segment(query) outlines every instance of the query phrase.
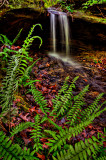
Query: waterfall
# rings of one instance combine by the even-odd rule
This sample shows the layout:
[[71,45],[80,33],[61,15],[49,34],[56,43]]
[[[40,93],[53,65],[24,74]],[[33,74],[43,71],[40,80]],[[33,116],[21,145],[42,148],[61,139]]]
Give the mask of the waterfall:
[[[60,12],[53,10],[49,10],[50,16],[50,24],[51,32],[52,46],[53,48],[52,49],[55,54],[57,52],[56,48],[57,44],[56,39],[57,34],[56,33],[56,29],[57,27],[59,32],[60,30],[61,39],[59,39],[59,40],[61,44],[60,52],[61,51],[61,49],[64,54],[64,56],[68,57],[70,52],[69,41],[70,40],[69,33],[69,25],[67,15],[66,13]],[[59,21],[58,22],[58,23],[55,22]],[[61,23],[60,24],[60,25],[57,24]],[[59,25],[59,29],[58,27]]]
[[50,14],[50,23],[51,35],[50,33],[51,37],[52,47],[52,51],[48,53],[49,55],[58,58],[56,59],[61,59],[62,61],[70,63],[70,65],[71,65],[77,68],[78,67],[79,69],[79,64],[75,62],[74,61],[72,57],[71,55],[70,57],[70,30],[67,14],[63,12],[57,11],[55,9],[53,10],[54,9],[49,9],[48,11]]
[[69,38],[70,40],[69,35],[69,28],[68,19],[66,15],[67,14],[59,14],[59,18],[61,30],[62,38],[62,44],[65,44],[66,51],[65,49],[66,55],[68,58],[70,50],[69,47]]
[[53,52],[56,52],[56,23],[55,25],[56,21],[56,19],[55,21],[56,17],[54,13],[53,15],[51,12],[50,17],[50,19],[51,23],[50,21],[51,27],[51,37],[53,41]]

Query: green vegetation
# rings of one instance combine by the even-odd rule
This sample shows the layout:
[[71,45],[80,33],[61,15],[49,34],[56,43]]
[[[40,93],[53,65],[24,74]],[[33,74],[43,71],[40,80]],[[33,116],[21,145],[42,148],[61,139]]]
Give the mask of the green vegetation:
[[86,9],[94,5],[106,3],[106,0],[88,0],[87,2],[82,4],[84,9]]
[[[63,8],[65,8],[70,12],[74,6],[78,4],[79,2],[75,0],[70,1],[66,0],[40,0],[42,1],[38,0],[26,0],[28,1],[23,0],[19,1],[21,0],[5,0],[7,1],[2,1],[0,2],[2,7],[3,5],[12,7],[12,6],[17,8],[18,7],[20,6],[24,7],[24,6],[26,7],[31,6],[36,7],[34,6],[40,7],[44,7],[46,8],[51,7],[58,4]],[[82,5],[83,9],[86,9],[90,7],[91,6],[105,3],[106,1],[104,0],[86,0],[86,2],[80,1],[80,2]]]
[[[106,108],[102,108],[106,101],[101,104],[99,102],[103,96],[103,93],[99,94],[96,98],[91,105],[87,106],[85,102],[85,95],[88,91],[89,85],[85,86],[85,87],[80,93],[75,96],[73,94],[73,89],[75,89],[75,85],[79,77],[74,78],[70,85],[68,83],[69,77],[66,77],[63,85],[56,96],[52,101],[53,104],[52,109],[48,108],[48,103],[45,99],[42,93],[36,88],[35,83],[39,81],[31,79],[30,73],[33,67],[38,60],[34,62],[32,58],[29,56],[28,51],[33,42],[35,38],[39,38],[42,45],[42,39],[38,36],[32,36],[35,27],[38,25],[42,28],[40,24],[35,24],[31,29],[27,37],[24,41],[22,48],[17,51],[12,50],[8,46],[12,46],[15,42],[19,36],[21,31],[12,42],[5,36],[1,34],[0,40],[5,46],[4,50],[0,54],[2,57],[5,55],[7,59],[7,63],[6,76],[3,81],[0,93],[1,105],[2,109],[0,116],[0,123],[1,127],[0,136],[0,158],[7,160],[17,159],[20,160],[30,160],[39,159],[37,155],[39,154],[44,155],[48,160],[50,159],[57,160],[61,159],[66,160],[74,160],[78,159],[82,160],[93,159],[97,159],[97,152],[103,152],[103,143],[105,139],[105,129],[103,134],[98,134],[89,138],[85,138],[84,141],[81,140],[73,145],[71,142],[72,139],[82,133],[85,128],[93,122],[93,120],[106,110]],[[32,94],[36,104],[38,105],[41,110],[42,114],[38,113],[34,116],[34,122],[22,122],[14,127],[10,127],[11,119],[11,115],[18,116],[18,114],[12,111],[20,110],[18,107],[14,109],[13,103],[15,99],[16,95],[18,95],[22,86],[27,91],[25,92]],[[18,138],[20,132],[22,132],[30,127],[30,138],[34,144],[28,147],[21,148],[19,144],[15,144],[10,139],[14,139],[14,135]],[[66,126],[63,128],[55,122],[63,118],[67,119],[65,121]],[[8,133],[8,137],[4,133],[6,129],[2,126],[2,122],[9,126]],[[43,138],[47,139],[46,146],[45,150],[41,141],[42,137]],[[48,124],[45,128],[43,123],[52,124],[51,130]],[[102,154],[99,159],[106,159],[106,155]],[[5,117],[9,120],[4,122]],[[33,64],[29,66],[29,61]],[[82,106],[86,106],[84,110]],[[5,48],[8,48],[7,51]]]

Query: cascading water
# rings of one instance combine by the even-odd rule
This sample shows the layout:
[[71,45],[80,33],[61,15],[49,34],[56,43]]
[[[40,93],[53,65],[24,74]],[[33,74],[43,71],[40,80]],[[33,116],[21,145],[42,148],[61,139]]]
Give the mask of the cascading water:
[[69,32],[69,25],[67,15],[66,13],[60,12],[53,10],[49,10],[50,16],[51,33],[52,45],[53,49],[52,47],[54,53],[58,52],[57,51],[56,46],[57,46],[56,39],[56,30],[58,23],[56,23],[57,17],[60,24],[60,28],[59,29],[61,33],[60,32],[61,37],[60,35],[61,39],[60,40],[61,45],[60,52],[62,49],[62,51],[66,57],[68,57],[70,52],[69,41],[70,41]]
[[78,62],[77,64],[72,60],[72,56],[70,59],[70,34],[68,18],[66,13],[57,11],[52,9],[49,9],[48,11],[50,14],[50,22],[51,34],[52,48],[52,52],[49,53],[49,55],[63,60],[64,61],[68,62],[72,65],[76,67],[78,66]]
[[53,41],[53,52],[56,52],[56,23],[55,25],[56,21],[56,19],[55,21],[56,17],[55,14],[51,13],[50,15],[50,19],[51,23],[50,21],[51,25],[51,37]]
[[59,18],[58,16],[60,23],[62,38],[62,45],[66,44],[65,45],[65,49],[66,47],[65,53],[66,51],[66,56],[68,57],[70,52],[69,43],[70,38],[69,35],[69,28],[68,19],[66,15],[67,14],[59,14]]

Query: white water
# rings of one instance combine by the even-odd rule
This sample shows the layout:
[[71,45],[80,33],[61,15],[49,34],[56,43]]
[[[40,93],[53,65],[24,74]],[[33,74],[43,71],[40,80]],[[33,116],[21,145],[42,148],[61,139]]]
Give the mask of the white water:
[[60,13],[58,18],[59,18],[61,30],[62,38],[62,45],[66,44],[65,45],[66,50],[65,48],[66,56],[67,57],[68,57],[70,52],[69,45],[69,39],[70,41],[69,32],[69,28],[68,19],[66,15],[67,14],[62,14]]
[[56,20],[55,14],[51,13],[50,15],[50,19],[51,23],[50,21],[51,25],[51,37],[53,41],[53,52],[56,52],[56,22],[55,18]]
[[[78,63],[74,62],[75,61],[71,59],[73,58],[70,58],[70,38],[69,34],[70,36],[69,24],[67,14],[63,12],[59,12],[54,10],[49,9],[51,10],[48,10],[50,14],[50,24],[51,32],[52,46],[52,50],[53,51],[49,52],[49,55],[58,58],[56,59],[61,59],[65,62],[67,62],[71,64],[72,66],[77,67],[79,66]],[[61,43],[59,45],[57,41],[56,40],[57,37],[59,42]],[[57,48],[58,44],[60,48],[58,49],[61,49],[57,51]],[[58,37],[57,36],[57,35],[61,35]],[[58,31],[59,33],[59,34],[57,33]]]
[[[69,29],[69,25],[67,15],[66,13],[60,12],[53,10],[49,10],[50,14],[50,23],[51,33],[52,45],[53,49],[52,47],[54,53],[56,53],[57,49],[56,48],[57,45],[56,40],[56,35],[57,37],[56,32],[56,28],[58,28],[59,33],[60,31],[61,39],[59,41],[61,42],[60,51],[62,50],[62,51],[66,57],[68,57],[70,52],[69,41],[70,41],[69,32],[70,34]],[[57,23],[58,22],[60,23]]]

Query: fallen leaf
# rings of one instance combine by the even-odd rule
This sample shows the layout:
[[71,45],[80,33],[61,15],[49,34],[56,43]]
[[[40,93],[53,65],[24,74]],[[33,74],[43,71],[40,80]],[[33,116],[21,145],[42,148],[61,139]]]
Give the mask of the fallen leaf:
[[86,82],[89,80],[86,79],[82,79]]
[[40,160],[45,160],[45,156],[38,153],[37,154],[38,158],[42,159]]
[[[48,148],[50,147],[44,143],[42,147],[47,149]],[[46,143],[47,143],[47,142],[46,141]]]
[[26,145],[32,141],[30,140],[32,139],[28,138],[23,137],[23,139],[25,143],[25,145]]
[[47,61],[46,66],[47,67],[51,66],[50,65]]
[[89,133],[92,135],[94,135],[96,131],[93,130]]

